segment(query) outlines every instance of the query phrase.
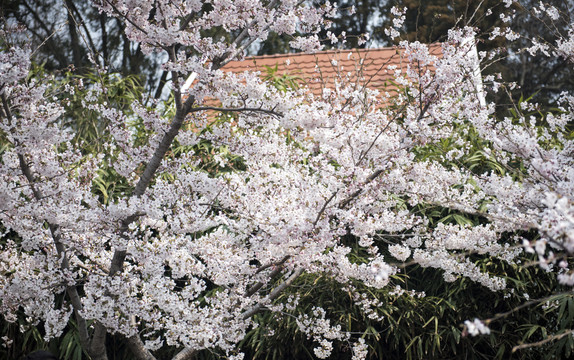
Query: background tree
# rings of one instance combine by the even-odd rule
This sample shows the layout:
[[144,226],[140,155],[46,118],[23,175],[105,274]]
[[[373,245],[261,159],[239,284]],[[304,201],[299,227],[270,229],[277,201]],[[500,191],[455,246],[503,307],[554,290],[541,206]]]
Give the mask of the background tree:
[[[535,101],[547,104],[553,103],[561,91],[573,89],[571,69],[564,60],[534,57],[520,50],[528,45],[530,36],[534,36],[549,40],[560,34],[566,37],[571,21],[570,15],[574,10],[574,1],[547,1],[548,6],[554,6],[561,15],[559,20],[551,24],[532,11],[538,1],[526,1],[516,2],[510,7],[505,7],[504,2],[492,0],[487,1],[461,0],[440,0],[424,1],[414,0],[392,1],[339,1],[336,5],[345,10],[332,20],[330,31],[336,34],[347,33],[347,45],[335,44],[335,46],[361,47],[370,46],[386,46],[397,44],[399,40],[418,41],[425,43],[443,42],[448,38],[448,30],[456,26],[470,26],[478,29],[478,36],[480,40],[477,44],[479,51],[496,51],[498,61],[483,70],[484,74],[502,74],[505,82],[515,82],[519,87],[514,92],[514,99],[525,98],[535,95]],[[393,6],[407,9],[403,26],[404,34],[399,38],[391,41],[383,30],[392,24],[393,17],[390,10]],[[489,37],[493,28],[506,28],[509,24],[503,20],[513,18],[512,27],[516,32],[524,35],[527,39],[515,41],[508,41],[502,36]],[[369,34],[370,42],[359,45],[357,41],[365,33]],[[356,14],[348,14],[351,8],[355,8]],[[499,102],[503,101],[503,97],[495,100]],[[326,39],[326,31],[321,35]]]
[[[33,46],[37,49],[37,59],[44,64],[44,68],[48,71],[62,71],[71,66],[83,72],[93,66],[88,56],[94,56],[93,60],[100,66],[110,66],[112,71],[127,75],[149,73],[152,68],[156,66],[158,59],[151,57],[145,57],[140,48],[133,42],[128,39],[123,32],[124,27],[123,23],[100,12],[88,3],[81,3],[65,0],[51,0],[39,1],[16,0],[3,2],[2,13],[3,18],[11,18],[26,26],[29,31]],[[153,83],[152,77],[149,82]]]

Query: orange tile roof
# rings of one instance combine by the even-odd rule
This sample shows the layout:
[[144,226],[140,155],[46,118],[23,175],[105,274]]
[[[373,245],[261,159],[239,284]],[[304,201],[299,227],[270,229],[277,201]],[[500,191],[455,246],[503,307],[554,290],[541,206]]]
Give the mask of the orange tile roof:
[[[222,70],[237,73],[248,71],[260,71],[264,76],[267,72],[267,67],[277,67],[277,75],[286,74],[300,78],[302,83],[308,86],[315,95],[321,96],[323,87],[332,88],[336,82],[340,83],[345,80],[381,90],[394,88],[390,83],[394,78],[393,66],[404,71],[409,61],[404,48],[392,47],[373,49],[334,50],[324,51],[311,54],[302,53],[258,56],[248,57],[241,61],[232,61],[225,65]],[[430,54],[441,56],[441,44],[434,44],[429,46]]]

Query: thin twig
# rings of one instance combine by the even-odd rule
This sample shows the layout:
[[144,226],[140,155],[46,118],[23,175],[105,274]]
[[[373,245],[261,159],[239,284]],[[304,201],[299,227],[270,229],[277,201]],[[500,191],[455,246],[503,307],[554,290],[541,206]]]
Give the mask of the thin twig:
[[206,111],[208,110],[226,112],[259,112],[271,115],[278,117],[283,117],[284,115],[273,110],[271,110],[260,108],[243,107],[241,108],[226,108],[210,106],[203,106],[199,107],[191,108],[190,113],[201,111]]
[[567,330],[563,332],[563,333],[551,335],[547,337],[547,338],[537,342],[518,345],[513,347],[512,350],[513,353],[519,350],[534,347],[538,347],[545,344],[549,342],[558,340],[569,335],[573,335],[574,331],[574,330]]
[[325,202],[317,215],[317,216],[314,222],[313,223],[313,227],[315,227],[320,219],[320,218],[326,209],[327,205],[333,200],[338,192],[338,190],[337,190],[333,192],[333,193],[327,201]]
[[[269,295],[266,299],[270,301],[273,301],[303,273],[303,267],[299,267],[294,270],[292,275],[284,282],[275,288]],[[261,303],[255,304],[255,306],[243,313],[242,318],[245,320],[251,317],[261,311],[265,306]]]
[[[276,276],[282,271],[283,267],[282,265],[292,256],[287,255],[277,262],[272,263],[264,265],[257,269],[256,274],[270,267],[275,266],[275,269],[267,276],[271,280]],[[252,286],[246,291],[245,296],[250,297],[262,288],[266,283],[259,281]]]

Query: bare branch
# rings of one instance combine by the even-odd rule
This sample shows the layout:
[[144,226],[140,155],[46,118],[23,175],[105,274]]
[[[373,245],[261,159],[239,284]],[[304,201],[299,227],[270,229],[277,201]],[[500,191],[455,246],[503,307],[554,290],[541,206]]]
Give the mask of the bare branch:
[[[84,21],[79,10],[77,8],[73,1],[69,0],[65,0],[64,5],[67,9],[69,26],[77,28],[79,30],[80,27],[84,29],[82,36],[85,43],[87,38],[87,45],[91,52],[96,52],[96,47],[94,42],[91,36],[91,34]],[[79,50],[78,45],[78,34],[77,30],[71,28],[70,33],[72,40],[72,44],[74,57]],[[79,61],[77,64],[75,59],[75,66],[80,66],[81,64]],[[75,18],[77,17],[79,21]]]

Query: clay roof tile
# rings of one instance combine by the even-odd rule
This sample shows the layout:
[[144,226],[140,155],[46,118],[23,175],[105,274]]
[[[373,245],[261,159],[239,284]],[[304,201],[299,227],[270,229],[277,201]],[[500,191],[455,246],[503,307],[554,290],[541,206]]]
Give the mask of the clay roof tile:
[[[396,47],[386,47],[388,48],[342,50],[332,50],[319,52],[312,54],[297,53],[291,54],[268,55],[248,57],[240,61],[232,61],[225,65],[222,70],[238,73],[246,71],[257,71],[266,74],[268,67],[277,68],[277,73],[281,75],[286,74],[297,77],[308,86],[315,95],[320,95],[324,86],[332,86],[338,78],[348,76],[350,81],[368,82],[370,87],[392,89],[390,82],[394,77],[394,68],[388,69],[395,65],[397,69],[405,70],[409,61],[405,54],[404,49]],[[441,55],[441,44],[432,44],[429,52],[434,55]]]

